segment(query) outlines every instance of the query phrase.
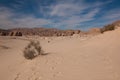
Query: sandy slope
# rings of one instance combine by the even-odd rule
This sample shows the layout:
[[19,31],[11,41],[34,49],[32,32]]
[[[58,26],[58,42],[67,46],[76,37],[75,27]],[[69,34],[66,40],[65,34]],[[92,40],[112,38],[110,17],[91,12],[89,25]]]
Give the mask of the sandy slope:
[[[100,35],[92,37],[86,37],[80,38],[76,37],[56,38],[48,38],[44,40],[39,38],[37,40],[41,41],[41,44],[45,52],[49,53],[48,55],[44,56],[40,56],[32,60],[28,60],[24,59],[22,51],[23,51],[24,47],[28,44],[28,40],[21,38],[23,39],[16,39],[7,37],[0,37],[0,80],[120,80],[120,53],[120,28],[114,31],[110,31]],[[50,43],[47,42],[49,39]]]

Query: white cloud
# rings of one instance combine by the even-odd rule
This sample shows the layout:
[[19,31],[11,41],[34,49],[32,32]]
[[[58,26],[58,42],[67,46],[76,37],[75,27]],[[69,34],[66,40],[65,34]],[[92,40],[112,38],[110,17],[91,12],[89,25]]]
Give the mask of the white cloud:
[[55,4],[54,4],[49,7],[48,7],[51,11],[48,13],[52,16],[57,16],[64,17],[68,17],[74,15],[79,14],[83,12],[87,9],[101,8],[103,5],[108,4],[112,2],[111,0],[103,2],[97,2],[99,1],[91,3],[87,3],[82,0],[77,1],[73,0],[71,0],[67,1],[69,0],[65,1],[61,3],[61,1],[59,1]]
[[79,25],[80,25],[84,22],[94,20],[95,18],[93,17],[97,15],[96,14],[101,10],[99,8],[95,8],[95,9],[89,11],[88,13],[79,15],[72,15],[72,16],[58,22],[52,25],[56,26],[54,27],[59,27],[64,26],[64,28],[71,28],[72,29]]
[[16,22],[22,27],[43,27],[45,25],[52,23],[51,21],[46,19],[40,18],[38,19],[31,15],[31,16],[19,19],[15,19]]
[[52,23],[51,20],[40,18],[36,18],[32,15],[27,15],[29,16],[24,15],[23,14],[21,18],[13,18],[14,15],[17,15],[13,12],[12,11],[12,10],[8,8],[2,7],[0,9],[0,28],[5,28],[6,29],[10,28],[23,27],[43,27],[43,25],[46,25]]
[[103,16],[104,19],[111,19],[120,18],[120,8],[116,9],[113,9],[109,11],[106,12]]
[[9,26],[10,24],[11,26],[13,22],[11,22],[10,17],[13,16],[12,11],[11,12],[8,8],[4,7],[1,7],[0,10],[0,28],[10,27]]
[[[17,15],[12,11],[13,10],[5,7],[1,7],[0,10],[0,28],[8,28],[25,27],[44,27],[44,25],[49,25],[53,27],[60,28],[62,26],[64,26],[64,28],[74,28],[77,26],[75,25],[80,25],[85,22],[94,20],[96,19],[95,17],[101,10],[102,6],[111,2],[111,1],[90,3],[91,4],[86,3],[85,4],[83,0],[79,0],[79,2],[73,2],[76,0],[61,0],[63,1],[59,1],[55,4],[53,4],[49,6],[40,6],[39,11],[40,9],[40,13],[42,13],[44,15],[43,18],[37,18],[33,16],[35,15],[20,15],[20,17],[18,18],[13,18],[13,16]],[[115,10],[113,11],[112,11],[107,14],[107,13],[105,14],[106,18],[115,18],[119,16],[120,16],[120,9],[119,11]],[[24,5],[24,2],[20,2],[19,1],[20,5],[14,5],[14,8],[21,8],[21,5]],[[46,19],[46,17],[50,17],[52,19]],[[87,12],[83,14],[84,11],[86,11]],[[59,21],[56,21],[57,20]]]
[[[73,2],[76,0],[70,0],[69,2],[65,1],[61,2],[58,1],[57,3],[52,5],[49,7],[48,7],[50,11],[47,13],[49,16],[56,17],[57,15],[58,19],[57,17],[58,22],[54,23],[52,23],[53,26],[58,27],[58,28],[62,26],[67,26],[65,27],[70,28],[70,26],[74,28],[76,25],[79,25],[83,23],[84,22],[90,21],[95,19],[95,17],[100,11],[103,5],[111,3],[113,1],[108,0],[110,1],[100,2],[94,2],[89,4],[84,2],[85,1],[81,0],[78,2]],[[84,10],[85,11],[88,10],[86,14],[85,12],[83,15]]]
[[73,4],[69,3],[71,4],[65,3],[63,4],[58,4],[52,7],[51,6],[51,11],[50,15],[53,16],[64,16],[62,17],[67,16],[69,16],[74,15],[79,13],[87,7],[88,6],[76,5],[78,4]]
[[96,14],[100,12],[100,8],[96,8],[94,9],[93,9],[87,13],[88,14],[82,15],[86,18],[92,18],[96,15],[98,15]]

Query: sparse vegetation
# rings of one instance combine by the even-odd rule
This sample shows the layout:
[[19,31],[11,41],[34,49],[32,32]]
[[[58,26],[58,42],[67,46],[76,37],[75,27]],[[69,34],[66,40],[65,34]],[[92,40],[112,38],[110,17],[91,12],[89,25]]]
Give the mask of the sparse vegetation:
[[112,24],[110,24],[105,26],[101,29],[101,33],[104,33],[106,31],[110,31],[115,29],[115,26]]
[[26,59],[32,59],[40,55],[44,55],[44,53],[41,46],[40,45],[39,41],[31,41],[27,46],[27,48],[26,46],[24,52],[23,50],[24,56]]

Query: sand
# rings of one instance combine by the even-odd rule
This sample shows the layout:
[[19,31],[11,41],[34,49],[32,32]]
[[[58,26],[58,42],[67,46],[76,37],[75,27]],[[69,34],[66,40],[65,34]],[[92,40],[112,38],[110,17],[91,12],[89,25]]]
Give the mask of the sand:
[[[53,38],[47,37],[49,38],[31,37],[28,38],[24,37],[0,37],[0,80],[120,80],[120,32],[120,28],[117,29],[113,31],[104,32],[106,33],[98,35],[94,36],[82,37],[74,37],[76,36],[70,37],[51,37]],[[23,51],[25,47],[29,42],[31,39],[40,41],[43,49],[48,55],[43,56],[39,56],[32,60],[28,60],[23,57]]]

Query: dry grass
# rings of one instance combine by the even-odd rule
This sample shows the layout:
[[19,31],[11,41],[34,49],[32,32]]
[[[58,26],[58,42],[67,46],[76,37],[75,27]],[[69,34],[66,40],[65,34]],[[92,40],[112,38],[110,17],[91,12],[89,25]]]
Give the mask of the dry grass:
[[102,28],[101,31],[103,33],[107,31],[110,31],[115,29],[115,26],[112,24],[108,25],[107,25]]

